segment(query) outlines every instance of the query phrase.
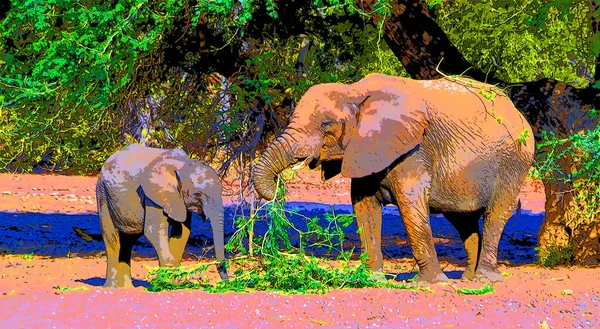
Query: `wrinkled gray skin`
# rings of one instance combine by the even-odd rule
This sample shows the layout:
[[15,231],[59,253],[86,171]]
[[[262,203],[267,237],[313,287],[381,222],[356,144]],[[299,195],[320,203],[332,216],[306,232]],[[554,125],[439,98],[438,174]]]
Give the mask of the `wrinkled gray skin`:
[[103,166],[98,181],[96,191],[99,216],[101,221],[103,237],[107,253],[107,272],[104,287],[132,287],[130,262],[133,245],[143,234],[157,252],[160,266],[174,267],[180,264],[190,233],[192,211],[210,220],[214,241],[216,257],[221,263],[218,268],[221,279],[226,280],[227,274],[224,265],[224,213],[221,193],[222,185],[215,171],[201,162],[189,158],[182,149],[170,150],[146,147],[140,144],[132,144],[109,157]]
[[[322,84],[311,87],[298,103],[285,130],[266,150],[254,167],[254,186],[260,196],[270,201],[275,195],[275,177],[283,170],[301,161],[307,161],[311,169],[320,168],[325,180],[340,174],[351,179],[351,198],[360,233],[362,251],[368,254],[367,266],[381,275],[383,258],[381,248],[382,205],[393,204],[398,206],[419,269],[418,281],[439,282],[449,279],[441,270],[435,250],[429,218],[429,213],[441,213],[454,225],[463,241],[467,256],[467,268],[462,278],[496,282],[503,280],[497,266],[498,245],[504,226],[517,206],[518,194],[532,163],[534,143],[531,127],[502,91],[484,83],[448,79],[428,80],[415,80],[376,74],[372,74],[350,85],[336,83]],[[480,232],[479,219],[483,215],[483,233]],[[482,96],[482,90],[494,96],[489,99]]]

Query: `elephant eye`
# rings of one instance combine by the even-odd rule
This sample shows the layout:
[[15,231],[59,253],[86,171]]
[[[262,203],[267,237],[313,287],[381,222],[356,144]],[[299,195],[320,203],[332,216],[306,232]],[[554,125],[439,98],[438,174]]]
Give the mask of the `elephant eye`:
[[324,119],[326,120],[323,120],[321,124],[321,128],[324,129],[331,127],[333,124],[334,123],[330,120],[328,119]]

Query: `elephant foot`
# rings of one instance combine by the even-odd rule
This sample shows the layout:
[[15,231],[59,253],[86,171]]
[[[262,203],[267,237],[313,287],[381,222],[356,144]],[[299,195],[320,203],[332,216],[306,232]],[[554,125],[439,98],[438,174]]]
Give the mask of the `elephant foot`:
[[220,277],[222,281],[228,281],[228,274],[225,272],[219,272]]
[[176,260],[173,258],[166,258],[161,261],[159,259],[159,266],[162,267],[175,268],[180,266],[180,263]]
[[461,280],[466,281],[471,281],[475,279],[475,273],[473,270],[467,269],[467,271],[466,269],[461,277]]
[[223,262],[217,266],[217,269],[220,277],[222,281],[228,281],[228,275],[226,270],[226,266],[224,262]]
[[421,273],[420,271],[414,281],[418,283],[426,283],[433,284],[441,282],[446,282],[449,280],[446,274],[442,272],[436,273]]
[[117,283],[111,283],[107,281],[103,286],[103,288],[114,288],[112,289],[120,288],[115,284]]
[[134,287],[131,280],[127,281],[124,282],[120,284],[116,282],[116,280],[108,280],[104,283],[103,288],[110,288],[114,289],[121,288],[134,288]]
[[502,282],[504,279],[500,271],[496,268],[487,268],[485,267],[481,268],[482,267],[478,268],[475,274],[475,279],[483,283],[487,283]]

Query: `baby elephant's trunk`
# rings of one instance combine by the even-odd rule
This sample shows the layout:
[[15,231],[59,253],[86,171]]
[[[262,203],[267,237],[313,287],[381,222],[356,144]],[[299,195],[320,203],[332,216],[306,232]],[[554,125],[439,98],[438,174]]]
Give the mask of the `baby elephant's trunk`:
[[217,200],[210,198],[203,198],[203,211],[205,216],[210,220],[213,237],[216,258],[219,262],[217,269],[222,280],[228,280],[226,268],[224,240],[224,214],[222,197],[219,195]]

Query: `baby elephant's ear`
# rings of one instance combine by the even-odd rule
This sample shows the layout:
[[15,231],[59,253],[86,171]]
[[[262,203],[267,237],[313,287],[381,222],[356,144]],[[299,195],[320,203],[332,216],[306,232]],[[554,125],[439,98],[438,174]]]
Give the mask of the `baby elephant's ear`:
[[141,187],[146,197],[159,206],[163,208],[165,213],[171,218],[179,222],[185,222],[187,215],[187,209],[181,191],[181,180],[177,171],[184,166],[183,162],[173,159],[165,159],[159,160],[150,168],[148,168],[147,174],[142,176]]

